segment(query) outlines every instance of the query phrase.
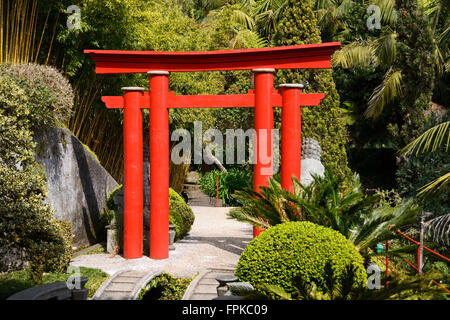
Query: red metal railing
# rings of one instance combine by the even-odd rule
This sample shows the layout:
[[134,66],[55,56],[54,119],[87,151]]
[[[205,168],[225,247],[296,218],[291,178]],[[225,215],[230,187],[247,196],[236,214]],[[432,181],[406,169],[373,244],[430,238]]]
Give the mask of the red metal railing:
[[[418,272],[420,271],[420,257],[419,259],[420,253],[420,242],[417,241],[406,235],[399,230],[397,228],[396,232],[415,244],[417,245],[417,266],[412,263],[406,259],[403,258],[404,261]],[[389,245],[389,241],[386,241],[386,261],[385,263],[381,260],[377,258],[380,261],[386,266],[386,286],[390,283],[388,282],[389,272],[389,260],[388,255]],[[425,246],[422,248],[441,258],[449,262],[450,262],[450,259],[429,248]],[[435,284],[447,292],[447,295],[450,291],[445,287],[440,284],[436,281],[432,280]],[[373,252],[370,248],[369,251]]]
[[217,190],[216,203],[216,207],[219,207],[219,173],[217,176]]

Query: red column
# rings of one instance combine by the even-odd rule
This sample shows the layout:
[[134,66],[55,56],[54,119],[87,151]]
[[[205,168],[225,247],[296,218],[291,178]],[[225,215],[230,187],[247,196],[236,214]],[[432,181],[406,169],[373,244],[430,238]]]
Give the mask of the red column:
[[169,124],[168,111],[166,102],[168,93],[168,77],[169,73],[165,71],[149,71],[150,85],[150,135],[149,139],[150,143],[149,149],[150,173],[150,258],[155,259],[164,259],[168,258],[169,252],[169,237],[168,233],[169,229]]
[[142,94],[145,88],[133,87],[126,87],[121,89],[124,93],[124,258],[129,259],[141,258],[143,253],[143,156],[142,125],[142,115],[140,107]]
[[[255,96],[254,113],[254,124],[256,133],[255,146],[254,150],[256,163],[254,165],[253,190],[259,191],[260,186],[267,186],[269,178],[271,178],[273,173],[272,134],[273,124],[272,95],[273,89],[274,69],[254,69],[254,92]],[[254,237],[258,236],[263,230],[254,227],[253,232]],[[265,137],[266,142],[262,145],[263,140],[260,139]]]
[[301,117],[300,100],[301,89],[305,86],[302,84],[281,84],[282,104],[281,131],[281,184],[283,188],[288,190],[293,191],[292,175],[296,176],[297,179],[300,179],[301,167]]

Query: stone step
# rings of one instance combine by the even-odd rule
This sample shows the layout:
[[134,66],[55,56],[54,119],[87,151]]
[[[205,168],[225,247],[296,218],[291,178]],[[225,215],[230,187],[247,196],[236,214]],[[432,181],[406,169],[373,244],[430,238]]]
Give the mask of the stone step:
[[219,285],[218,281],[215,280],[215,278],[203,278],[201,282],[201,284],[210,285],[215,285],[217,287]]
[[216,294],[217,296],[217,286],[206,284],[202,284],[202,281],[200,281],[200,282],[195,289],[194,293],[211,294]]
[[211,294],[207,294],[195,293],[191,296],[190,300],[212,300],[212,299],[217,297],[217,292],[215,295]]
[[137,278],[141,278],[146,275],[146,272],[136,271],[127,271],[127,272],[120,273],[118,277],[126,277]]
[[136,284],[134,283],[126,283],[113,281],[108,287],[109,288],[105,291],[116,291],[131,292],[134,288]]
[[130,295],[129,292],[125,292],[109,291],[104,291],[102,295],[101,296],[101,300],[126,300],[130,299]]
[[184,189],[201,189],[201,186],[198,184],[185,184],[183,185]]
[[120,276],[116,278],[115,278],[113,282],[116,283],[136,283],[142,277],[124,277]]

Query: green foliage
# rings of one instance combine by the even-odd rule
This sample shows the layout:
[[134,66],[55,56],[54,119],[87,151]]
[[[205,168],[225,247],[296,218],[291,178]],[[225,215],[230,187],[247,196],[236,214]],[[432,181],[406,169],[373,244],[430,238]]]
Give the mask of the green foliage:
[[[345,125],[342,120],[339,109],[340,104],[338,95],[332,75],[332,71],[328,69],[308,69],[304,70],[281,70],[277,72],[277,84],[288,83],[309,83],[311,87],[305,91],[325,93],[325,97],[317,108],[304,108],[302,112],[302,137],[314,138],[318,141],[323,151],[322,158],[324,165],[331,167],[336,173],[345,177],[350,177],[351,173],[347,165],[347,157],[345,147],[347,136]],[[281,20],[278,25],[277,31],[273,37],[273,45],[282,46],[321,43],[320,33],[317,27],[317,20],[308,1],[301,2],[288,0]],[[276,110],[278,114],[278,120],[280,110]]]
[[34,156],[34,150],[35,146],[29,128],[30,103],[25,91],[7,76],[3,75],[0,79],[0,215],[0,242],[2,246],[10,244],[25,250],[33,272],[33,279],[36,283],[40,283],[43,271],[63,271],[67,268],[72,252],[72,232],[68,223],[60,222],[53,218],[50,206],[44,203],[47,193],[45,180],[41,173]]
[[63,126],[71,115],[72,111],[74,96],[73,98],[72,88],[68,80],[53,67],[33,64],[15,65],[7,65],[5,64],[0,66],[0,76],[6,75],[12,79],[21,88],[25,91],[30,109],[29,119],[31,129],[36,130],[42,128],[56,126]]
[[252,187],[252,173],[247,170],[237,168],[233,168],[225,173],[218,170],[211,171],[202,176],[199,182],[202,189],[208,196],[215,198],[217,197],[217,175],[219,178],[219,198],[223,200],[223,205],[235,206],[240,204],[234,199],[233,194],[237,191]]
[[289,293],[295,292],[291,280],[300,275],[307,281],[315,281],[319,288],[325,288],[326,280],[323,273],[324,268],[327,261],[332,265],[333,275],[337,280],[337,287],[344,285],[341,278],[348,263],[356,267],[354,285],[366,285],[366,274],[363,265],[363,259],[351,242],[339,233],[331,229],[308,222],[287,222],[275,226],[268,229],[250,242],[240,257],[235,273],[240,280],[249,282],[254,286],[260,283],[265,283],[279,286]]
[[351,230],[363,214],[366,214],[373,209],[379,200],[379,196],[365,196],[362,191],[358,175],[354,175],[348,186],[344,186],[344,179],[340,176],[336,175],[327,166],[324,177],[314,176],[313,181],[309,186],[302,186],[298,180],[293,179],[294,191],[290,192],[282,188],[280,183],[275,179],[269,181],[269,187],[261,187],[259,194],[251,190],[236,193],[236,199],[242,203],[244,207],[233,209],[229,215],[241,221],[252,222],[261,222],[257,227],[266,228],[276,224],[288,221],[300,221],[305,220],[331,228],[340,232],[345,236],[349,237]]
[[178,228],[176,236],[176,240],[182,239],[188,234],[195,219],[192,209],[188,206],[182,197],[172,189],[169,187],[169,205],[170,215],[173,219],[173,224],[175,224]]
[[138,300],[181,300],[192,279],[186,278],[176,278],[166,273],[162,273],[162,274],[151,279],[146,285],[139,293]]
[[[397,180],[399,185],[399,192],[402,197],[416,197],[419,189],[431,181],[441,176],[450,171],[450,158],[449,153],[441,151],[439,152],[427,153],[416,156],[411,156],[396,173]],[[447,192],[443,192],[428,198],[424,202],[424,210],[431,212],[436,216],[448,213],[450,209],[450,199]]]
[[[411,143],[412,147],[408,150],[410,154],[405,162],[401,165],[396,174],[400,195],[404,197],[416,197],[421,188],[430,182],[450,172],[450,155],[447,150],[448,146],[445,135],[449,136],[448,129],[444,128],[439,131],[442,135],[440,139],[433,135],[424,138],[415,145]],[[450,199],[448,195],[448,187],[443,186],[442,192],[426,196],[420,199],[423,204],[425,210],[433,213],[435,217],[449,212],[450,208]],[[435,124],[445,124],[449,120],[450,112],[449,111],[443,118],[439,119],[430,118],[425,124],[425,128],[436,128]]]
[[266,229],[278,224],[290,221],[308,221],[328,227],[339,232],[354,243],[361,250],[374,245],[379,242],[397,237],[396,236],[393,230],[414,224],[420,208],[410,200],[393,207],[382,198],[380,193],[372,196],[363,195],[358,175],[355,175],[345,188],[343,178],[333,174],[332,169],[326,168],[325,177],[313,176],[314,180],[309,186],[303,186],[297,179],[293,179],[294,192],[291,192],[282,188],[280,182],[275,179],[269,180],[269,187],[261,187],[259,193],[249,189],[236,192],[236,197],[243,207],[231,210],[229,214],[232,218],[249,223],[261,229]]
[[[378,80],[378,84],[370,89],[372,93],[369,98],[363,98],[367,104],[367,108],[364,112],[364,116],[373,119],[377,119],[377,122],[369,126],[377,128],[376,132],[380,133],[380,128],[385,141],[394,139],[396,147],[402,146],[420,133],[424,118],[424,112],[428,107],[433,91],[436,73],[436,46],[429,23],[421,10],[417,10],[417,0],[398,0],[394,1],[380,1],[376,2],[381,11],[381,30],[367,33],[347,29],[344,38],[350,43],[345,46],[333,56],[332,64],[346,68],[376,68],[377,72],[385,73],[383,78]],[[372,86],[367,80],[362,79],[354,85],[353,90],[362,92],[361,87]],[[362,116],[359,106],[362,100],[352,100],[357,106],[357,117]],[[347,74],[348,78],[359,78],[352,73]]]
[[[20,291],[33,287],[34,284],[31,278],[31,274],[30,270],[22,270],[7,273],[0,275],[0,300],[5,300],[10,296]],[[92,298],[97,290],[101,285],[109,276],[108,274],[98,269],[80,267],[80,276],[89,278],[85,286],[85,287],[89,289],[88,297]],[[42,284],[47,284],[60,281],[61,282],[66,282],[73,274],[63,272],[61,273],[48,273],[42,276]]]

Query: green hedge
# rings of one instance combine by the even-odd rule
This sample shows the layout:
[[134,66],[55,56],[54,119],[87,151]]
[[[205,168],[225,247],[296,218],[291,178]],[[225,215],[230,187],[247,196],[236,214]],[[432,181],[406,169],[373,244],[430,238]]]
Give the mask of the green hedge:
[[246,281],[255,286],[259,283],[266,283],[280,286],[289,293],[293,292],[291,281],[297,275],[301,275],[307,281],[316,280],[319,287],[324,286],[323,270],[327,261],[331,262],[334,272],[334,276],[339,280],[347,264],[353,264],[356,268],[356,284],[365,285],[367,280],[362,257],[352,243],[337,231],[308,222],[287,222],[269,228],[250,242],[240,257],[235,273],[241,281]]

